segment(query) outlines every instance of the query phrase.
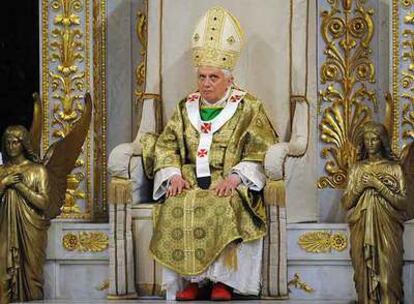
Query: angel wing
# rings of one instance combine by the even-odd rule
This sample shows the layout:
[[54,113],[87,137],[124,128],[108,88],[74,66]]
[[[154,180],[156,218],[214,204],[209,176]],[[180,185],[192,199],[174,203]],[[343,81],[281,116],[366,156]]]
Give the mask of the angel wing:
[[[406,220],[414,219],[414,187],[410,187],[414,182],[414,141],[410,144],[405,146],[402,151],[400,157],[400,162],[403,172],[405,180],[407,190],[407,196],[406,205],[407,209],[406,214]],[[384,124],[388,132],[390,142],[394,141],[392,135],[393,134],[394,112],[394,104],[392,96],[389,92],[385,96],[386,105],[385,118]]]
[[40,155],[41,140],[42,120],[42,106],[39,94],[37,93],[33,93],[32,98],[33,96],[34,102],[33,117],[30,131],[33,150],[39,157]]
[[412,142],[403,149],[401,156],[401,165],[404,175],[405,180],[407,187],[407,202],[406,200],[407,208],[407,216],[406,220],[414,219],[414,187],[411,186],[414,184],[414,142]]
[[92,112],[92,102],[90,94],[86,92],[85,97],[85,108],[80,119],[76,123],[73,127],[70,133],[60,140],[52,144],[49,148],[43,160],[43,163],[48,171],[49,183],[49,196],[50,206],[46,213],[49,218],[53,218],[60,214],[60,210],[64,202],[66,189],[67,189],[67,176],[73,169],[76,161],[81,151],[84,142],[89,130]]
[[384,125],[387,130],[390,142],[392,142],[393,127],[394,119],[394,106],[393,99],[392,95],[388,92],[385,95],[385,101],[386,107],[385,114]]

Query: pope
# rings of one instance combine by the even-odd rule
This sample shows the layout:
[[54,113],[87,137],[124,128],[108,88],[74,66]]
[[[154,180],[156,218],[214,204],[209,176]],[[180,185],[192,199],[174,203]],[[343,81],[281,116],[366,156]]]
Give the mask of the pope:
[[233,292],[249,295],[258,295],[260,291],[262,251],[262,241],[267,231],[266,214],[261,193],[266,181],[262,165],[267,148],[276,142],[277,137],[265,113],[262,102],[234,84],[232,72],[239,58],[244,38],[239,22],[231,13],[220,7],[215,7],[207,11],[198,24],[192,38],[193,63],[196,69],[198,89],[179,102],[172,116],[157,141],[155,151],[154,199],[165,200],[156,208],[154,219],[155,227],[150,249],[155,259],[165,267],[163,273],[163,286],[167,292],[167,299],[190,300],[205,298],[213,300],[231,300]]

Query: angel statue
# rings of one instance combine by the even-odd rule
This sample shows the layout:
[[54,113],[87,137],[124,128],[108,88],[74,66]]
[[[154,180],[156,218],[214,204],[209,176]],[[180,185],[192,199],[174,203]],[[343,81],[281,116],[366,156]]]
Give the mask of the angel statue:
[[[348,211],[347,218],[350,228],[351,257],[354,270],[354,279],[359,304],[382,303],[396,304],[403,302],[402,274],[403,258],[403,238],[404,222],[412,217],[413,204],[410,195],[407,195],[406,185],[408,181],[413,181],[414,152],[412,144],[405,149],[401,162],[392,154],[385,126],[375,122],[368,122],[363,126],[360,154],[360,161],[353,166],[349,173],[348,183],[342,199],[343,207]],[[411,170],[402,170],[405,168],[411,168]]]
[[[33,137],[26,128],[20,125],[10,126],[6,129],[2,139],[2,148],[3,164],[0,168],[0,284],[1,295],[0,303],[20,302],[43,299],[43,266],[46,258],[47,232],[51,220],[58,215],[63,204],[66,190],[66,177],[72,170],[79,155],[88,132],[91,118],[92,106],[90,95],[86,93],[85,100],[85,110],[68,135],[50,146],[43,160],[39,159],[38,154],[34,152],[39,150],[40,141],[36,141],[32,144],[32,137],[37,140],[41,138],[36,132],[40,130],[39,124],[42,119],[35,119],[32,127]],[[35,107],[35,114],[40,112]]]

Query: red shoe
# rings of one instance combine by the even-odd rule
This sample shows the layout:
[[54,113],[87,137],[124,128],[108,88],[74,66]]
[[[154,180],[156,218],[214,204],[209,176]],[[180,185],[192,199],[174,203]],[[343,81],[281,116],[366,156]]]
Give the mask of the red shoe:
[[199,288],[197,283],[190,283],[181,291],[176,293],[176,300],[179,301],[192,301],[197,299],[199,292]]
[[211,300],[214,301],[231,301],[232,297],[232,289],[229,287],[219,282],[213,285],[213,288],[211,294]]

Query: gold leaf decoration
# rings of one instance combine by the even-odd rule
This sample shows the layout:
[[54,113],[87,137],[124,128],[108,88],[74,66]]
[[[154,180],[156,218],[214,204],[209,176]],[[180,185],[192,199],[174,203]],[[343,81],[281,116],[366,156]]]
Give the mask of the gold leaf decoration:
[[145,12],[139,10],[137,14],[136,31],[136,35],[139,43],[140,49],[140,60],[135,70],[136,86],[135,91],[136,101],[135,99],[136,113],[136,120],[137,124],[136,129],[139,130],[141,123],[144,104],[145,97],[146,83],[147,57],[147,42],[148,28],[147,24],[148,4],[147,0],[145,0],[144,3],[145,8]]
[[[300,274],[299,273],[295,273],[293,279],[292,279],[288,282],[288,286],[292,286],[298,289],[301,289],[308,293],[311,293],[315,291],[311,286],[306,283],[300,278]],[[290,292],[291,292],[290,288],[289,291]]]
[[65,235],[62,240],[63,246],[66,250],[71,251],[73,251],[78,248],[79,244],[78,238],[75,234],[69,233]]
[[109,242],[109,238],[105,233],[99,232],[80,232],[76,234],[74,233],[68,233],[63,236],[62,240],[62,244],[65,249],[69,251],[74,251],[76,250],[82,252],[100,252],[104,251],[108,248]]
[[321,15],[321,36],[326,46],[324,53],[326,58],[320,69],[320,83],[327,86],[319,92],[318,110],[323,112],[320,124],[320,137],[325,146],[321,150],[321,158],[326,159],[325,168],[327,175],[320,178],[318,184],[318,188],[343,188],[346,184],[348,170],[357,160],[361,126],[372,118],[372,110],[377,111],[377,103],[375,92],[368,88],[368,83],[375,83],[375,69],[371,57],[372,52],[369,46],[374,34],[373,11],[364,7],[365,1],[345,1],[327,0],[331,7],[331,11],[324,11]]
[[65,214],[80,214],[81,212],[80,207],[76,204],[76,200],[79,199],[85,199],[86,197],[85,193],[84,192],[79,190],[79,186],[80,182],[84,179],[84,175],[80,172],[77,173],[68,175],[67,180],[67,190],[65,196],[65,203],[63,207],[62,208],[62,212]]
[[93,0],[93,97],[94,101],[93,144],[93,189],[94,193],[93,198],[93,219],[100,222],[107,221],[108,217],[107,198],[107,190],[108,186],[107,179],[107,102],[106,98],[107,92],[106,62],[107,54],[106,44],[107,30],[106,1],[100,0]]
[[136,30],[136,34],[142,48],[140,53],[142,60],[138,65],[135,71],[136,77],[137,86],[141,86],[141,90],[145,90],[145,86],[144,88],[146,77],[146,67],[147,45],[147,18],[146,14],[141,11],[138,11],[137,16]]
[[348,244],[347,238],[346,235],[340,233],[336,233],[330,236],[331,243],[331,248],[339,252],[343,251],[347,248]]
[[[88,0],[53,0],[49,5],[54,14],[53,27],[51,31],[50,52],[49,60],[54,67],[49,72],[51,93],[54,100],[51,111],[51,136],[57,140],[63,138],[70,132],[74,125],[80,118],[84,110],[83,97],[88,88],[89,58],[88,42],[89,36],[88,14],[89,8]],[[86,182],[87,189],[89,185],[89,161],[89,136],[77,162],[74,171],[68,178],[68,188],[64,205],[62,211],[61,218],[90,218],[87,208],[83,214],[77,203],[77,199],[88,200],[88,195],[81,185]],[[85,12],[85,25],[81,20],[81,16]],[[84,34],[83,27],[87,30]]]
[[406,144],[410,142],[414,137],[414,15],[413,8],[414,4],[413,1],[403,1],[402,4],[404,11],[402,11],[404,17],[402,27],[401,47],[399,49],[402,66],[403,66],[400,77],[401,116],[402,116],[401,122],[402,138],[403,143]]
[[402,7],[406,9],[410,9],[414,4],[414,1],[412,0],[400,0],[401,2]]
[[99,285],[95,287],[96,290],[101,291],[102,291],[106,290],[110,288],[110,283],[109,279],[104,280],[100,285]]
[[346,249],[348,245],[347,236],[341,233],[335,233],[333,234],[329,232],[323,232],[319,231],[317,232],[312,232],[306,233],[299,237],[298,243],[301,248],[306,251],[312,253],[328,253],[333,249],[340,252]]

